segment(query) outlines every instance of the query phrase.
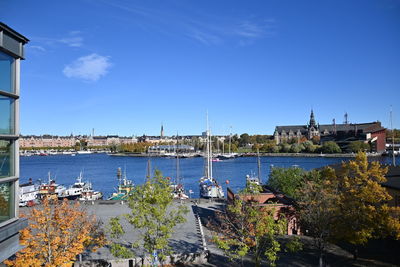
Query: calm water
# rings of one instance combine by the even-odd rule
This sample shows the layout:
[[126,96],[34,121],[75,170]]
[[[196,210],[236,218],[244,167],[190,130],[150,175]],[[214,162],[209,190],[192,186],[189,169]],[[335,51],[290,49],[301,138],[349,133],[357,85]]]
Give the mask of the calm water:
[[[40,178],[43,181],[47,181],[47,173],[50,171],[52,175],[56,177],[57,183],[68,185],[73,184],[80,171],[84,171],[84,179],[92,182],[94,189],[101,191],[107,197],[116,190],[117,184],[116,172],[118,167],[126,168],[127,177],[137,184],[143,183],[145,179],[147,162],[148,158],[138,157],[114,157],[103,154],[90,154],[86,155],[77,155],[73,157],[69,155],[57,155],[41,157],[39,156],[21,157],[20,162],[21,182],[27,182],[30,177],[35,181]],[[236,191],[244,187],[245,183],[245,175],[251,172],[257,173],[257,158],[253,157],[244,157],[218,162],[214,162],[214,177],[217,178],[226,190],[225,180],[229,180],[229,187]],[[262,173],[263,182],[265,182],[269,173],[271,164],[277,167],[288,167],[296,165],[307,170],[331,164],[338,163],[349,158],[323,158],[279,157],[261,157]],[[187,159],[180,159],[180,176],[184,178],[184,182],[186,190],[193,189],[192,197],[199,197],[198,182],[199,178],[203,175],[203,158],[189,158]],[[175,159],[163,158],[151,158],[152,168],[161,170],[164,176],[174,177],[176,172],[176,163]],[[380,158],[381,163],[390,163],[390,158]]]

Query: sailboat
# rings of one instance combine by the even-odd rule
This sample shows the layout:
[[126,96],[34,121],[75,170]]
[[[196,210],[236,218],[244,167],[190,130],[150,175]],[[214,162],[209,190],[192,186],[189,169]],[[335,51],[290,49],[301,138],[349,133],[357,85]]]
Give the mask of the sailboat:
[[261,185],[261,166],[259,152],[257,149],[257,158],[258,172],[258,176],[257,176],[253,173],[249,174],[251,175],[246,175],[246,186],[249,187],[250,185],[250,187],[254,185],[259,186]]
[[207,116],[207,120],[206,143],[206,163],[205,176],[201,177],[199,183],[200,193],[200,197],[205,198],[224,198],[224,193],[222,187],[218,184],[217,180],[212,177],[212,155],[211,140],[211,136],[208,123],[208,114]]
[[183,200],[184,199],[188,199],[189,197],[185,192],[184,186],[183,183],[183,178],[180,177],[179,155],[178,150],[178,140],[177,140],[176,159],[176,177],[174,183],[171,184],[171,187],[173,190],[172,194],[174,199],[179,199]]
[[228,149],[229,147],[229,152],[227,153],[223,153],[217,157],[218,159],[222,160],[226,160],[235,158],[239,155],[236,153],[231,152],[232,136],[232,128],[229,136],[229,144]]

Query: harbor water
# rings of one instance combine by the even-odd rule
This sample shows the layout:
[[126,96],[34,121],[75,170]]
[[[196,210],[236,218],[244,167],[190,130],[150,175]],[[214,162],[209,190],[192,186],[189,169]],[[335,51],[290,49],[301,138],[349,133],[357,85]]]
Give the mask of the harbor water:
[[[142,184],[145,180],[148,157],[120,157],[110,156],[106,154],[78,154],[73,157],[68,155],[33,156],[20,158],[20,183],[27,182],[30,177],[35,181],[47,182],[48,178],[47,173],[51,172],[51,177],[55,179],[57,183],[68,186],[74,183],[81,170],[83,173],[84,180],[92,183],[94,190],[102,191],[105,198],[109,197],[116,189],[118,184],[117,175],[117,168],[119,167],[126,172],[126,176],[136,184]],[[213,175],[223,187],[226,194],[226,188],[229,187],[235,191],[242,189],[245,185],[245,176],[252,172],[257,174],[257,157],[240,157],[217,162],[213,162]],[[297,166],[307,170],[341,162],[352,158],[299,157],[261,157],[261,165],[262,183],[267,181],[271,166],[280,167],[286,167]],[[204,158],[184,158],[180,160],[180,176],[183,177],[183,181],[186,191],[192,190],[191,198],[199,198],[199,190],[198,183],[199,179],[204,173]],[[165,177],[176,177],[176,159],[172,158],[150,157],[152,170],[159,169]],[[391,159],[386,157],[375,158],[383,163],[391,163]]]

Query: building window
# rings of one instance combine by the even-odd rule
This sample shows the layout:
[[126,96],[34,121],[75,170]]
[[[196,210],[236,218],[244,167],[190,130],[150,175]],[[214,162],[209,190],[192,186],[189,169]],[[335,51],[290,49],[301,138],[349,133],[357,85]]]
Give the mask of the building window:
[[6,140],[0,140],[0,178],[14,176],[15,172],[14,171],[14,141]]
[[0,95],[0,115],[1,113],[0,120],[0,134],[11,135],[15,134],[14,123],[15,118],[14,109],[14,104],[15,100],[12,98]]
[[4,91],[10,93],[15,93],[14,87],[15,77],[15,72],[14,65],[15,59],[12,57],[1,52],[0,53],[0,91]]
[[0,223],[1,223],[15,217],[15,206],[14,201],[15,203],[14,194],[14,183],[12,182],[8,182],[6,183],[0,183]]

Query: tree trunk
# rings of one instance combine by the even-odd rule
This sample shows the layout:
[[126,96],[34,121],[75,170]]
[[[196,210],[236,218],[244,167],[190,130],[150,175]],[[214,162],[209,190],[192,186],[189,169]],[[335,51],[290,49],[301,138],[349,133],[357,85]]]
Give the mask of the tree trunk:
[[354,251],[353,256],[353,258],[356,262],[358,259],[358,248],[356,245]]

